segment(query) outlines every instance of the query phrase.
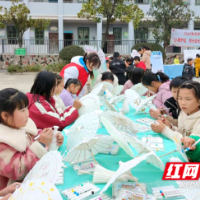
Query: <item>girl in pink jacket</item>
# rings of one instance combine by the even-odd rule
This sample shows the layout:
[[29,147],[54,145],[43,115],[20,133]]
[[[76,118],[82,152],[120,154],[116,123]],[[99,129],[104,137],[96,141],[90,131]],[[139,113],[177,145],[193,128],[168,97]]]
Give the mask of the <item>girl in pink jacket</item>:
[[[40,131],[40,136],[38,140],[33,139],[38,135],[38,131],[35,123],[29,118],[28,103],[29,105],[28,99],[25,94],[22,93],[15,89],[9,88],[0,91],[0,190],[4,188],[11,183],[15,181],[22,181],[24,178],[36,163],[47,151],[49,145],[52,143],[53,133],[51,129],[45,129],[42,131]],[[61,133],[58,133],[56,137],[58,146],[62,145],[63,141],[63,137]]]
[[[154,100],[153,99],[153,104],[159,109],[163,109],[163,110],[167,109],[165,105],[164,106],[165,101],[171,97],[172,97],[172,95],[170,89],[170,84],[169,77],[163,73],[161,72],[157,72],[156,74],[151,72],[148,72],[143,76],[142,83],[146,88],[153,92],[157,94]],[[152,110],[150,110],[150,113],[151,117],[154,111]],[[169,114],[169,112],[170,111],[166,110],[166,113]],[[155,112],[157,112],[156,110]]]

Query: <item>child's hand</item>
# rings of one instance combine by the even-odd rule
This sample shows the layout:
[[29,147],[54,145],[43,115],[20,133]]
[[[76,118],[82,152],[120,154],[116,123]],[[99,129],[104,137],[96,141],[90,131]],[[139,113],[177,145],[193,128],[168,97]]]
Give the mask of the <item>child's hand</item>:
[[82,107],[82,104],[77,98],[74,102],[73,107],[77,109],[77,110]]
[[168,119],[164,116],[159,116],[159,119],[167,126],[171,129],[172,127]]
[[196,142],[195,139],[189,137],[185,137],[181,139],[181,141],[183,144],[185,148],[190,148],[190,150],[195,150],[196,148],[196,146],[192,147],[192,145]]
[[51,144],[53,137],[53,133],[52,129],[48,128],[49,129],[44,129],[40,134],[39,142],[43,143],[44,145],[45,143],[45,146],[49,147],[50,143]]
[[57,146],[59,146],[59,147],[63,144],[64,138],[61,132],[59,132],[56,134],[57,142]]
[[2,198],[0,199],[3,200],[9,200],[9,198],[10,198],[12,194],[8,194]]
[[1,190],[0,194],[1,196],[5,196],[5,195],[13,193],[19,186],[20,188],[21,183],[16,182],[8,186],[2,190]]
[[151,124],[151,127],[154,132],[159,133],[163,133],[161,132],[165,129],[166,125],[160,120],[155,121],[159,124]]
[[159,109],[156,110],[158,111],[156,111],[152,109],[151,108],[149,112],[151,117],[157,119],[158,119],[159,115],[161,115],[161,113]]

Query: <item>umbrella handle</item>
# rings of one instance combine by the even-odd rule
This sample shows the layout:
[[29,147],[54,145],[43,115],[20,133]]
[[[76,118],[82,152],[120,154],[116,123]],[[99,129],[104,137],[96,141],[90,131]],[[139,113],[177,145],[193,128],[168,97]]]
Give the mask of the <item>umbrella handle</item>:
[[98,163],[95,158],[91,150],[92,149],[89,150],[95,163],[95,164],[99,164]]
[[173,150],[175,151],[172,151],[168,153],[161,156],[158,157],[160,158],[166,156],[173,153],[177,151],[178,150]]
[[131,175],[134,180],[139,186],[144,193],[147,194],[147,193],[144,189],[139,183],[136,178],[132,175]]
[[81,170],[77,171],[84,174],[94,175],[95,174],[91,173]]

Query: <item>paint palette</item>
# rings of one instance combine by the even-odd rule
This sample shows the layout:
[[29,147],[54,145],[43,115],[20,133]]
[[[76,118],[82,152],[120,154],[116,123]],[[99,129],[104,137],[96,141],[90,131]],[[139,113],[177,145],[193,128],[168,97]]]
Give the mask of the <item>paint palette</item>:
[[151,124],[155,124],[158,123],[154,120],[149,118],[140,118],[142,119],[137,119],[136,121],[147,125],[150,126]]
[[103,151],[99,152],[99,153],[104,154],[117,155],[119,150],[119,146],[120,145],[114,144],[112,145]]
[[67,200],[79,200],[86,199],[86,198],[90,199],[97,194],[100,190],[100,188],[99,188],[93,184],[89,182],[87,182],[82,184],[81,184],[63,191],[62,190],[63,197],[64,195]]
[[84,162],[75,164],[73,165],[73,169],[80,175],[85,174],[81,172],[91,173],[95,171],[95,168],[97,164],[93,161],[87,161],[89,162]]
[[147,136],[149,137],[145,137],[141,138],[142,142],[147,145],[154,151],[163,151],[165,150],[163,140],[161,137],[157,137]]

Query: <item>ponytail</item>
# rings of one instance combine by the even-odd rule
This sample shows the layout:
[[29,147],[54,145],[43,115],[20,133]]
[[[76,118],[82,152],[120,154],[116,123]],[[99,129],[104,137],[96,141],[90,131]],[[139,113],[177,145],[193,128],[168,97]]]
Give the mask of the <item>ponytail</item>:
[[147,86],[151,86],[151,85],[153,81],[157,82],[161,82],[163,83],[169,81],[169,77],[165,74],[161,72],[154,73],[150,72],[149,72],[145,74],[142,79],[142,84]]
[[[101,64],[101,62],[98,55],[95,53],[88,53],[90,54],[86,53],[84,56],[83,60],[86,65],[86,63],[87,59],[91,64],[92,62],[93,67],[94,65],[96,70],[97,69],[100,68]],[[94,77],[93,71],[89,71],[90,77],[92,80]]]
[[65,84],[64,88],[66,89],[72,84],[74,84],[76,86],[81,86],[81,90],[82,89],[82,85],[79,79],[75,79],[74,77],[74,79],[70,78],[70,80],[69,78]]

